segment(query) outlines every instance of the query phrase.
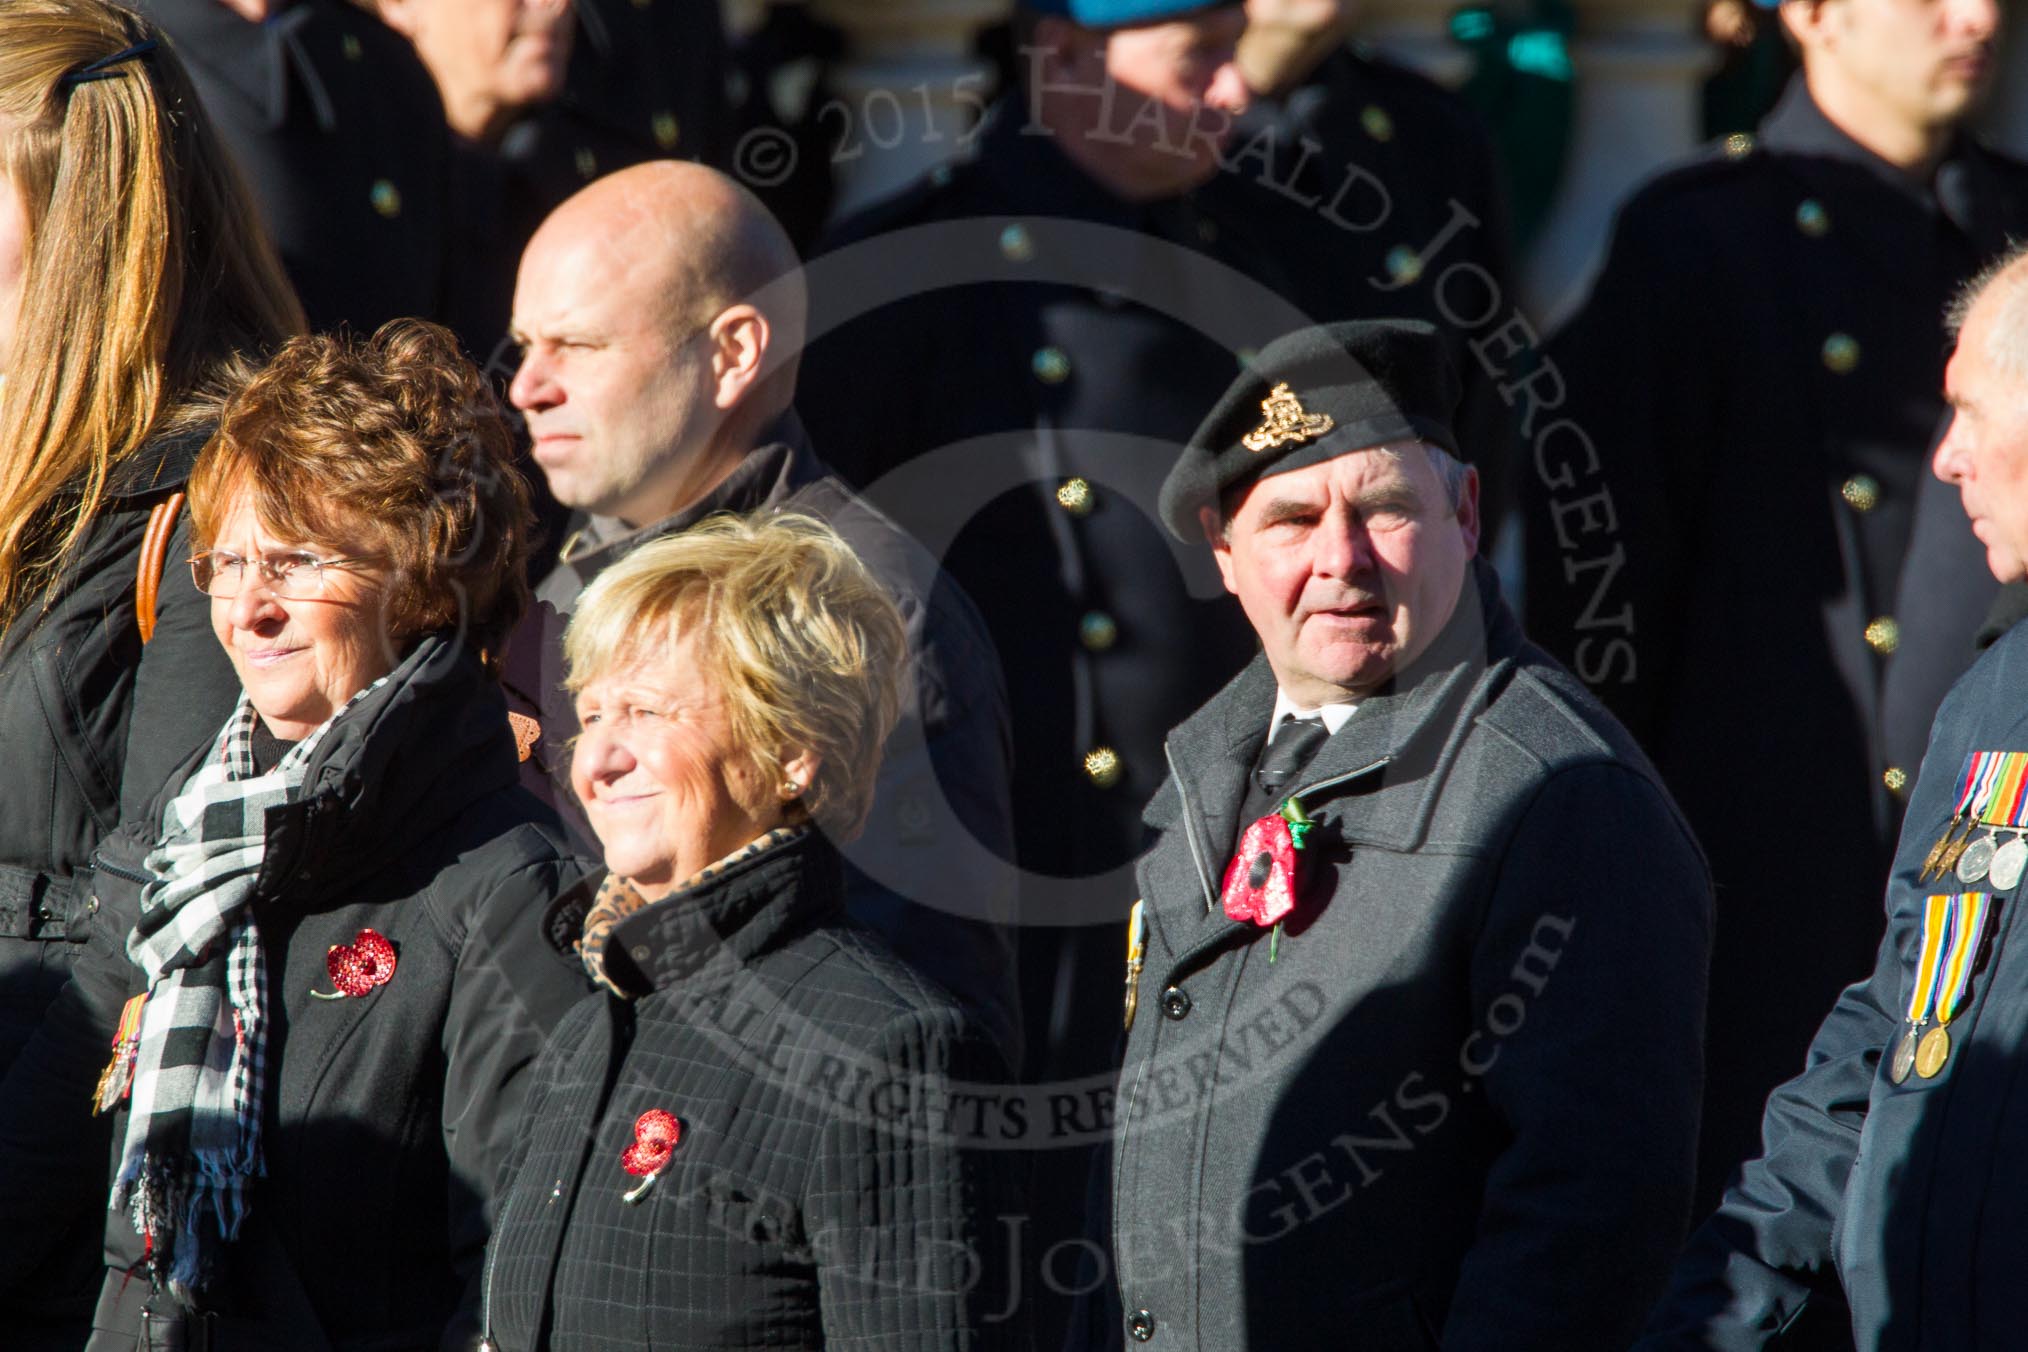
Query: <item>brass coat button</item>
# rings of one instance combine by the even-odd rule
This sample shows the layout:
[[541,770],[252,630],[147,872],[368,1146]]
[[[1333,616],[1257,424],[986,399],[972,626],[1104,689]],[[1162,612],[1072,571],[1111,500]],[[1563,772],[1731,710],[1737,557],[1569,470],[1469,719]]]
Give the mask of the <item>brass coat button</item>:
[[679,120],[673,112],[665,110],[655,113],[651,121],[651,131],[659,147],[666,151],[675,149],[680,141],[681,128]]
[[1362,111],[1360,117],[1361,126],[1370,137],[1377,141],[1385,142],[1391,140],[1394,133],[1394,125],[1390,114],[1383,108],[1377,105],[1368,105]]
[[1034,375],[1045,384],[1056,385],[1067,379],[1071,371],[1070,359],[1060,348],[1049,346],[1038,351],[1031,360]]
[[1102,789],[1111,788],[1122,778],[1124,767],[1119,754],[1110,747],[1101,746],[1088,751],[1083,760],[1083,767],[1088,777],[1095,786]]
[[1858,474],[1847,479],[1840,487],[1841,497],[1852,510],[1861,513],[1871,512],[1878,504],[1882,494],[1881,486],[1877,480],[1865,474]]
[[1898,797],[1905,795],[1909,782],[1909,776],[1901,767],[1890,766],[1883,772],[1882,781],[1888,791]]
[[1889,655],[1897,650],[1899,642],[1899,624],[1891,615],[1874,619],[1865,627],[1864,638],[1869,647],[1882,656]]
[[402,205],[401,195],[395,184],[388,179],[382,178],[375,181],[370,189],[370,200],[374,210],[384,218],[393,219],[401,215]]
[[1000,234],[999,247],[1002,254],[1009,262],[1024,263],[1033,259],[1035,251],[1032,236],[1025,228],[1017,223],[1006,227]]
[[1820,237],[1827,233],[1830,223],[1828,213],[1820,202],[1814,199],[1805,199],[1797,208],[1795,215],[1796,226],[1804,235],[1812,237]]
[[1073,477],[1064,481],[1056,491],[1055,497],[1061,507],[1075,516],[1083,517],[1090,514],[1096,504],[1095,493],[1089,482],[1081,477]]
[[1107,613],[1093,610],[1082,617],[1079,628],[1080,641],[1087,650],[1095,653],[1110,650],[1116,643],[1118,636],[1118,623]]
[[1825,366],[1836,375],[1849,374],[1860,361],[1860,347],[1857,341],[1850,336],[1841,332],[1832,334],[1823,342],[1822,359]]
[[1726,137],[1724,143],[1724,152],[1728,158],[1739,159],[1750,153],[1754,147],[1754,137],[1747,133],[1735,133]]

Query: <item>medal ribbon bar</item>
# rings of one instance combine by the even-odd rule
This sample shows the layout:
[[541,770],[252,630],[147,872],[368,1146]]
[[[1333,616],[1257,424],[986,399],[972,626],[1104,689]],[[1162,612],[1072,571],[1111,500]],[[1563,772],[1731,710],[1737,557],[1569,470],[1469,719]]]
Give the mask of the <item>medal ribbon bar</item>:
[[1939,1023],[1946,1025],[1954,1018],[1968,988],[1985,926],[1991,911],[1990,894],[1981,892],[1960,894],[1955,898],[1954,917],[1947,953],[1943,962],[1936,1010]]
[[1950,929],[1956,918],[1956,909],[1952,904],[1953,898],[1947,895],[1932,895],[1926,900],[1924,935],[1907,1013],[1908,1024],[1913,1029],[1925,1024],[1933,1007]]

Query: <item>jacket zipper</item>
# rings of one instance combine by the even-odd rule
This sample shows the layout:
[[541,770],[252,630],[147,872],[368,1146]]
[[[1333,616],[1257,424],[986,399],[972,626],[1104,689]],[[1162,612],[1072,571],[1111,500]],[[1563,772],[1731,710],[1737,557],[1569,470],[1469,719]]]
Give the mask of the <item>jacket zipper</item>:
[[505,1230],[505,1223],[514,1203],[516,1190],[510,1187],[499,1216],[489,1236],[482,1280],[481,1326],[482,1334],[476,1352],[497,1352],[499,1344],[493,1338],[491,1326],[491,1295],[499,1248],[498,1240]]
[[1189,797],[1185,779],[1178,771],[1169,745],[1165,740],[1164,751],[1170,774],[1178,789],[1187,844],[1203,891],[1207,914],[1216,909],[1215,895],[1210,882],[1210,874],[1206,860],[1202,853],[1195,826],[1195,811]]

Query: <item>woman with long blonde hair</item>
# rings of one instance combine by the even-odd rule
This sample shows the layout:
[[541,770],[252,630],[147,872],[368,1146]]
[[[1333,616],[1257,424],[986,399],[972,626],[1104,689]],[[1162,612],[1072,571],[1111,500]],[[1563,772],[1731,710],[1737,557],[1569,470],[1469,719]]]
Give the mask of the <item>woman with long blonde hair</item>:
[[[252,203],[177,60],[149,22],[100,0],[0,0],[0,745],[8,753],[0,794],[0,1069],[13,1060],[63,982],[92,922],[90,858],[101,837],[158,791],[171,769],[217,729],[238,689],[210,627],[206,599],[181,579],[190,550],[179,492],[205,436],[202,390],[236,355],[257,355],[302,329],[302,315]],[[65,1272],[44,1273],[32,1310],[0,1307],[8,1347],[77,1346],[98,1275],[95,1182]]]

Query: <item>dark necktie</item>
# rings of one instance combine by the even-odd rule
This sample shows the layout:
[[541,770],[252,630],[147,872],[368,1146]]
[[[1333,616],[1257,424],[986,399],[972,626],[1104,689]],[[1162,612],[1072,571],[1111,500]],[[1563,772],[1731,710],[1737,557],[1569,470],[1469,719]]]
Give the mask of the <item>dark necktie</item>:
[[1256,818],[1278,808],[1289,789],[1295,787],[1297,777],[1313,758],[1330,734],[1320,718],[1302,718],[1285,714],[1273,737],[1264,750],[1253,775],[1253,788],[1242,811],[1241,828]]

